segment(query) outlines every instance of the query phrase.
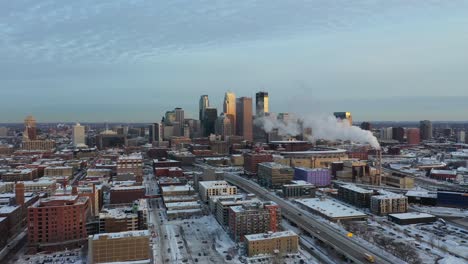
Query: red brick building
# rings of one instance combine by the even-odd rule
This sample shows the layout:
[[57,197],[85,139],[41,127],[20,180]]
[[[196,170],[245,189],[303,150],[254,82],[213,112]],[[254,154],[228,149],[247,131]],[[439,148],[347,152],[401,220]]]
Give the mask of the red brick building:
[[146,191],[144,186],[123,186],[121,187],[112,187],[110,191],[110,204],[127,204],[132,203],[136,200],[143,198],[145,198]]
[[251,203],[238,206],[233,206],[229,208],[229,214],[228,218],[229,226],[229,232],[232,238],[236,241],[243,241],[245,235],[262,233],[266,233],[270,231],[277,233],[281,218],[281,214],[280,207],[276,204],[272,202],[266,203]]
[[47,198],[41,199],[28,208],[28,231],[29,251],[32,253],[40,251],[56,251],[78,247],[86,243],[87,235],[86,228],[86,224],[90,211],[89,197],[79,197],[75,195],[69,196],[54,196]]
[[407,137],[407,143],[410,145],[416,145],[420,144],[420,130],[417,128],[409,128],[411,129],[407,129],[406,133]]
[[248,174],[257,174],[258,170],[258,164],[264,162],[273,162],[273,157],[271,154],[263,153],[246,153],[244,156],[244,171]]
[[160,168],[155,168],[155,176],[160,177],[183,177],[184,175],[184,173],[182,169],[178,167],[162,167]]

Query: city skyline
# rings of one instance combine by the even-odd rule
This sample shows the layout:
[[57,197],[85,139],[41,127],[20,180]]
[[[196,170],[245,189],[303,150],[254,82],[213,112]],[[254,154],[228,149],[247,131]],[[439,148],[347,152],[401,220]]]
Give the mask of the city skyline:
[[184,108],[191,117],[196,118],[198,97],[202,94],[210,95],[213,107],[221,108],[224,91],[231,90],[238,96],[254,97],[254,91],[268,91],[271,98],[271,112],[329,113],[336,111],[351,111],[357,120],[467,120],[463,113],[468,110],[464,102],[468,97],[467,53],[468,2],[425,1],[416,5],[406,1],[355,2],[325,1],[297,1],[293,3],[262,1],[247,3],[220,1],[213,3],[183,3],[175,1],[160,1],[156,3],[140,1],[67,2],[54,0],[43,4],[29,1],[0,4],[0,78],[2,95],[0,99],[0,122],[18,122],[29,113],[44,121],[153,122],[166,110],[178,106]]

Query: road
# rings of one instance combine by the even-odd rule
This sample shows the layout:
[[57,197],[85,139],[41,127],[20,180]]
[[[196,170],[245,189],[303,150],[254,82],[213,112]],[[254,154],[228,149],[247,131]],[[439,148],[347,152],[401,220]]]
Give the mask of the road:
[[312,235],[318,238],[325,243],[330,245],[337,251],[355,263],[368,263],[364,257],[364,253],[372,254],[375,258],[375,263],[384,264],[388,264],[395,263],[395,260],[390,260],[385,256],[383,256],[381,250],[369,248],[352,239],[349,238],[344,234],[325,223],[321,222],[316,219],[309,217],[305,217],[308,213],[289,202],[276,196],[253,182],[231,173],[225,173],[223,178],[227,181],[247,191],[255,194],[261,198],[275,202],[281,207],[283,216],[293,222],[298,226]]

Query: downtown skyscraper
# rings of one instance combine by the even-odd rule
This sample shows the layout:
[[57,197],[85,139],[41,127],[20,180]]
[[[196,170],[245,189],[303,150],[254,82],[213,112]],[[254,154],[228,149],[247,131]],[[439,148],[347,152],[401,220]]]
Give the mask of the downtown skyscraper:
[[231,126],[232,130],[231,135],[237,134],[236,133],[236,97],[234,93],[230,92],[226,92],[224,100],[223,109],[223,111],[226,117],[230,119]]
[[252,141],[253,139],[253,123],[252,102],[252,98],[248,97],[241,97],[236,100],[236,122],[237,135],[242,136],[245,140]]
[[264,116],[266,112],[267,114],[269,111],[269,97],[268,92],[257,92],[256,95],[256,116]]

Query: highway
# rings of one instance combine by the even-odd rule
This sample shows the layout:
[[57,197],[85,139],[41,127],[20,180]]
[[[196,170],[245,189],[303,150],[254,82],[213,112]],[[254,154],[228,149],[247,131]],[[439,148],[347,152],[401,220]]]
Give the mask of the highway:
[[271,193],[262,187],[253,182],[231,173],[225,173],[223,178],[227,181],[249,192],[256,194],[258,197],[275,202],[281,207],[282,215],[289,220],[294,223],[299,227],[325,243],[331,246],[337,251],[355,263],[368,263],[364,257],[364,253],[372,254],[375,258],[375,263],[384,264],[391,264],[395,263],[395,260],[389,260],[383,255],[381,250],[368,248],[351,238],[345,237],[347,236],[325,223],[311,217],[305,217],[308,213],[289,202]]

